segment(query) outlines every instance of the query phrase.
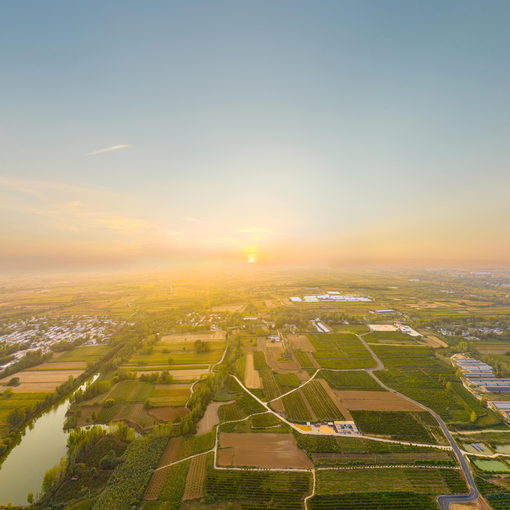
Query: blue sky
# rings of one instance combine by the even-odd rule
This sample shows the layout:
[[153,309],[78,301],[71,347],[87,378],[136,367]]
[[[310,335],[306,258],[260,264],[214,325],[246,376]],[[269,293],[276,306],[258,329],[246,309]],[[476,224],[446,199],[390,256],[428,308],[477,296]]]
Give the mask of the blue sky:
[[510,72],[508,61],[510,5],[507,1],[359,1],[164,2],[114,1],[90,2],[11,2],[0,5],[0,45],[2,114],[0,118],[0,233],[6,242],[0,254],[5,263],[92,265],[160,258],[212,257],[234,259],[249,250],[258,251],[260,260],[283,262],[329,262],[352,260],[508,261],[508,235]]

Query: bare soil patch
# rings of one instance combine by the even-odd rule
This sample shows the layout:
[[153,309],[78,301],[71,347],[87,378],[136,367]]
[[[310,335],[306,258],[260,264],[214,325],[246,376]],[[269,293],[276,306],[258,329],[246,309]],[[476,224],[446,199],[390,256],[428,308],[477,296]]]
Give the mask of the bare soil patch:
[[262,388],[260,378],[258,371],[254,367],[254,359],[253,352],[248,352],[246,356],[245,373],[245,386],[250,389],[257,389]]
[[200,420],[197,425],[197,435],[203,434],[212,431],[215,425],[219,424],[218,410],[221,406],[235,402],[234,400],[226,402],[210,402],[203,416]]
[[207,455],[200,455],[202,456],[195,457],[191,460],[187,475],[186,484],[183,496],[183,500],[190,500],[200,498],[205,496],[205,487]]
[[354,391],[332,390],[336,396],[337,401],[341,403],[346,408],[350,410],[388,411],[424,411],[419,406],[402,398],[395,394],[389,392],[375,391]]
[[448,344],[436,336],[432,335],[428,335],[423,337],[420,339],[430,346],[434,348],[444,347],[448,347]]
[[279,413],[283,413],[285,412],[285,408],[282,399],[278,399],[271,402],[271,408],[277,412]]
[[306,352],[315,352],[315,349],[308,338],[304,335],[287,335],[293,349],[300,350]]
[[393,325],[383,324],[368,324],[369,328],[371,331],[382,332],[392,332],[397,331],[397,327]]
[[164,466],[173,462],[179,460],[178,452],[184,440],[185,439],[181,436],[177,437],[173,437],[169,440],[165,449],[162,455],[158,464],[158,467]]
[[265,341],[264,349],[266,357],[266,361],[271,368],[275,371],[281,373],[294,373],[300,369],[299,364],[293,359],[281,359],[284,351],[284,346],[280,343],[273,343]]
[[451,506],[451,510],[491,510],[490,506],[483,498],[479,498],[479,499],[472,503],[456,503]]
[[[312,468],[312,463],[303,451],[299,449],[292,434],[250,433],[220,433],[220,448],[218,452],[218,461],[220,465],[233,466],[251,466],[263,468]],[[224,448],[231,451],[223,453]]]
[[173,420],[178,417],[183,417],[189,413],[188,409],[184,407],[159,407],[148,410],[148,414],[161,421],[168,421]]

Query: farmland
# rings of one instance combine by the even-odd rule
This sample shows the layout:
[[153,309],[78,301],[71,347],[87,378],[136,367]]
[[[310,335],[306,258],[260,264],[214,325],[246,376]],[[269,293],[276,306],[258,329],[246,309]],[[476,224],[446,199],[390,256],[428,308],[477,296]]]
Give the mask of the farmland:
[[344,417],[333,400],[330,397],[320,381],[314,380],[304,386],[302,391],[318,421],[324,421],[344,419]]
[[306,473],[278,472],[234,471],[215,471],[209,470],[207,477],[206,488],[207,494],[211,494],[220,501],[233,501],[240,500],[242,509],[267,509],[267,502],[271,500],[272,508],[276,510],[297,510],[302,508],[302,501],[304,497],[310,490],[310,475]]
[[446,494],[450,492],[465,490],[465,485],[459,470],[395,468],[383,469],[374,470],[364,469],[355,469],[338,472],[333,470],[319,471],[317,477],[317,493],[321,495],[351,493],[355,492],[366,493],[391,491],[412,492],[422,494]]
[[[328,275],[319,284],[308,276],[288,280],[271,277],[237,285],[234,277],[227,297],[222,284],[204,291],[202,283],[175,285],[169,293],[156,281],[126,293],[122,299],[112,297],[111,308],[130,323],[127,335],[111,345],[82,345],[57,353],[15,373],[19,380],[9,387],[13,374],[2,379],[4,395],[0,396],[0,429],[6,436],[13,430],[7,419],[14,408],[29,409],[39,404],[70,376],[78,377],[98,362],[95,381],[72,397],[67,422],[69,427],[123,422],[139,434],[130,444],[102,443],[110,449],[94,461],[100,475],[80,474],[81,467],[70,467],[55,500],[69,507],[154,510],[303,509],[306,496],[308,509],[437,509],[436,496],[468,491],[458,461],[434,417],[419,402],[438,412],[470,458],[470,466],[494,508],[504,508],[510,485],[510,469],[504,457],[488,458],[495,452],[504,454],[509,432],[503,420],[467,391],[449,360],[459,341],[441,333],[433,324],[466,309],[485,317],[487,312],[474,299],[454,300],[440,295],[435,283],[424,284],[422,299],[414,300],[415,287],[404,277],[352,278],[344,275],[340,281],[354,293],[371,296],[375,303],[289,303],[286,296],[314,294],[337,288]],[[425,334],[436,336],[444,344],[425,345],[425,341],[394,331],[369,332],[367,323],[383,322],[390,326],[404,315],[378,317],[374,309],[398,307],[406,312],[409,324]],[[503,341],[490,340],[483,352],[484,340],[461,347],[475,348],[504,364]],[[106,307],[104,298],[118,293],[87,297],[87,307]],[[318,333],[312,323],[319,318],[332,329],[330,333]],[[481,452],[468,445],[484,441],[488,450]],[[480,292],[487,304],[488,291],[469,287],[471,294]],[[76,308],[71,301],[58,301],[60,307]],[[445,306],[426,307],[424,303],[436,303],[443,299]],[[76,494],[81,483],[84,494]]]
[[368,434],[386,436],[402,440],[420,443],[435,443],[434,435],[439,435],[440,433],[437,429],[437,425],[427,412],[414,413],[395,411],[353,411],[351,412],[355,421],[360,429]]
[[340,390],[360,390],[383,391],[377,382],[364,371],[336,372],[329,370],[322,370],[320,374],[329,384],[333,389]]
[[345,333],[333,333],[326,335],[309,335],[310,340],[315,350],[312,355],[322,368],[346,369],[367,368],[372,368],[376,365],[370,354],[355,334]]
[[338,401],[349,410],[384,411],[423,411],[420,407],[414,403],[407,400],[393,393],[377,391],[342,391],[338,390],[334,392]]
[[220,447],[218,461],[219,465],[243,467],[247,466],[265,468],[311,468],[311,463],[303,451],[297,447],[294,437],[290,434],[252,433],[245,434],[227,433],[221,432],[220,437]]

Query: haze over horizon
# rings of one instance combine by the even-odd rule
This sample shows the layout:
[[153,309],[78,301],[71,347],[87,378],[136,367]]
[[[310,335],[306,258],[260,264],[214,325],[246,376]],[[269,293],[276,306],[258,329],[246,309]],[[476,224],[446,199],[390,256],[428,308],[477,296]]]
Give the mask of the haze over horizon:
[[446,3],[396,1],[306,2],[238,2],[221,0],[209,3],[141,2],[10,2],[0,6],[0,57],[2,62],[0,134],[0,272],[36,270],[149,267],[185,261],[270,264],[419,264],[510,265],[510,202],[509,161],[510,67],[508,63],[510,3],[504,2],[451,1]]

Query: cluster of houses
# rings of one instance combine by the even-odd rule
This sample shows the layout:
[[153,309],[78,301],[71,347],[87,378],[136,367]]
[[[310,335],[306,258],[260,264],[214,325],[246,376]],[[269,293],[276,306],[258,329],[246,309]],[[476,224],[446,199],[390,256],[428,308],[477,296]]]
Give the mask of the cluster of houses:
[[225,319],[225,315],[221,313],[208,313],[189,312],[184,318],[177,321],[177,324],[184,326],[190,326],[195,328],[202,327],[210,327],[211,330],[219,330],[221,329],[220,325],[224,323]]
[[461,336],[469,341],[477,341],[481,339],[477,335],[491,335],[500,336],[510,331],[510,328],[496,327],[478,327],[466,329],[465,327],[457,326],[453,326],[449,327],[441,327],[436,330],[444,336]]
[[300,297],[298,296],[294,296],[289,298],[291,302],[296,303],[304,302],[306,303],[329,302],[372,302],[373,299],[366,297],[353,294],[343,294],[338,291],[329,291],[324,294],[308,295]]
[[[484,362],[467,356],[462,354],[457,354],[451,357],[452,364],[462,370],[462,378],[466,387],[479,399],[487,393],[510,393],[510,378],[500,378],[496,376],[492,367]],[[508,420],[510,420],[510,401],[487,401],[488,406],[499,412]]]
[[109,339],[116,328],[126,323],[103,317],[84,315],[86,316],[72,316],[67,318],[43,317],[37,317],[16,321],[3,325],[0,335],[0,344],[20,347],[17,351],[13,352],[9,361],[0,366],[0,371],[16,363],[30,352],[39,350],[45,353],[49,352],[53,343],[66,342],[72,343],[79,339],[84,339],[84,345],[92,345],[103,344]]
[[354,422],[355,421],[332,421],[334,422],[318,423],[308,423],[306,425],[300,425],[299,428],[305,432],[316,434],[334,435],[351,436],[359,436],[360,432]]

